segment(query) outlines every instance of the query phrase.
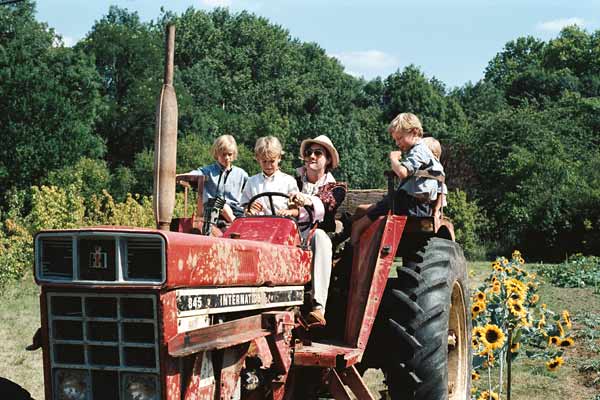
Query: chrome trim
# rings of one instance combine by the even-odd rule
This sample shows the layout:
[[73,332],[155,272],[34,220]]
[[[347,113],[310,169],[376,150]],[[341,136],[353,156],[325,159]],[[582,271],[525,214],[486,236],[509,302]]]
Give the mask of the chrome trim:
[[[152,285],[163,284],[166,280],[166,243],[164,237],[156,233],[138,233],[81,231],[83,232],[43,232],[38,234],[35,238],[34,251],[35,249],[35,272],[37,279],[41,282],[57,283],[70,282],[77,284],[100,284],[109,286],[114,285],[131,285],[148,284]],[[114,281],[110,280],[90,280],[80,279],[80,273],[81,269],[78,264],[79,256],[79,240],[87,238],[100,238],[102,237],[110,238],[115,240],[115,260],[116,276]],[[161,279],[144,279],[138,278],[132,279],[127,276],[127,239],[136,238],[160,240],[161,264]],[[42,255],[41,240],[48,237],[71,237],[72,241],[72,278],[68,277],[58,277],[54,276],[50,277],[44,276],[42,266]]]

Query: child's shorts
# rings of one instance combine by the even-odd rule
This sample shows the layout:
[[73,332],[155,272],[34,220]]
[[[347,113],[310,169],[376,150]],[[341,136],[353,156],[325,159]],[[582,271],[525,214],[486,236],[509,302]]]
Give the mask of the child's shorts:
[[[431,202],[427,201],[422,201],[415,197],[410,195],[402,189],[395,192],[394,205],[394,215],[404,215],[420,217],[428,217],[432,216]],[[387,214],[390,209],[390,203],[389,196],[387,195],[367,211],[368,218],[373,221],[378,217]]]

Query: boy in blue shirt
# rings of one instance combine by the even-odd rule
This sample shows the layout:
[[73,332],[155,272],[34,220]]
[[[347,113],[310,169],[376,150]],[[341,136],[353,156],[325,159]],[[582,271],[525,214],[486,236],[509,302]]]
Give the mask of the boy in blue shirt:
[[[399,149],[389,154],[391,168],[401,181],[394,195],[394,214],[422,217],[432,216],[432,203],[437,199],[439,189],[443,183],[445,174],[442,166],[422,140],[423,130],[421,123],[417,116],[411,113],[402,113],[395,117],[388,127],[388,131],[391,135]],[[390,211],[391,201],[386,195],[382,200],[368,208],[365,215],[353,223],[351,240],[352,244],[357,244],[361,234],[371,223],[380,216],[385,215]]]
[[233,136],[229,135],[222,135],[217,138],[212,145],[211,152],[216,163],[201,167],[185,174],[178,175],[178,178],[193,175],[200,175],[205,177],[203,196],[203,203],[206,204],[211,199],[219,197],[225,199],[225,204],[220,213],[220,217],[228,223],[232,222],[235,218],[243,215],[244,211],[241,203],[242,191],[248,179],[248,174],[243,169],[233,165],[233,162],[237,159],[238,151],[237,144]]

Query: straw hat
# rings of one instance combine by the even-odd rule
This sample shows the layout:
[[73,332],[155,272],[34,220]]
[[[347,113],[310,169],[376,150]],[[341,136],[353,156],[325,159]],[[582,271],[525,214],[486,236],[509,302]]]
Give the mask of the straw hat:
[[329,154],[331,159],[331,164],[329,168],[334,169],[338,167],[340,159],[337,151],[330,139],[325,135],[321,135],[313,139],[306,139],[301,143],[300,150],[300,155],[301,159],[304,159],[304,151],[306,147],[313,143],[323,146]]

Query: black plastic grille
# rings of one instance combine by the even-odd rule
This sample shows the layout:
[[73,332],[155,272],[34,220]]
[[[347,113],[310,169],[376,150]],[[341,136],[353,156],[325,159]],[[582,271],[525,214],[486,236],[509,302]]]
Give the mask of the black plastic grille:
[[152,280],[160,280],[162,271],[162,244],[160,239],[156,238],[151,239],[135,237],[131,237],[127,239],[127,276],[129,279]]
[[72,278],[73,270],[73,241],[71,237],[52,236],[44,238],[41,242],[41,271],[44,276],[60,279],[68,279]]
[[113,295],[48,293],[48,318],[50,329],[50,349],[53,368],[73,368],[93,370],[108,370],[138,372],[158,372],[159,367],[158,356],[158,345],[157,308],[156,297],[152,295],[137,295],[123,294]]

